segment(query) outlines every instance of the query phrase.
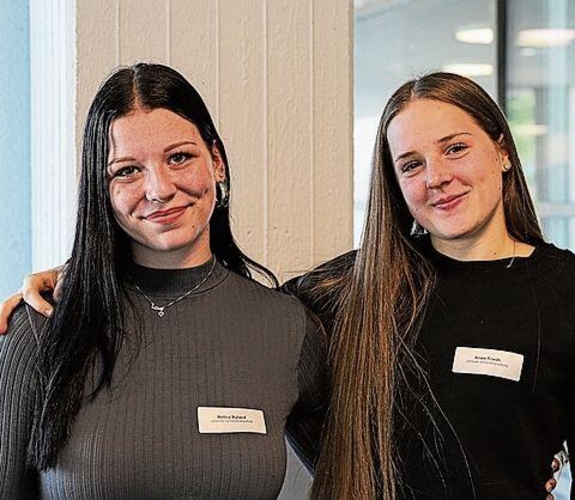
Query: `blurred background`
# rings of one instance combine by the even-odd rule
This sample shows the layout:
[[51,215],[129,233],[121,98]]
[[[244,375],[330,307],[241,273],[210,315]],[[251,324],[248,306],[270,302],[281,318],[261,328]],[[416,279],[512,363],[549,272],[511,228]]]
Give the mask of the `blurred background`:
[[370,161],[378,119],[384,104],[392,91],[407,79],[430,70],[448,70],[474,78],[499,102],[509,118],[520,155],[547,237],[559,246],[575,249],[575,42],[575,0],[355,0],[354,94],[355,98],[354,129],[354,236],[357,243],[363,216]]

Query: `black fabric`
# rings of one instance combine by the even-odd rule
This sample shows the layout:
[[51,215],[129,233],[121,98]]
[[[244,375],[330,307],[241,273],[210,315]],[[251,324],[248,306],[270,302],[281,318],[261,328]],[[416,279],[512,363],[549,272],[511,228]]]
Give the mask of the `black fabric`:
[[[429,499],[509,499],[545,499],[544,483],[550,477],[550,464],[554,454],[570,436],[573,425],[572,403],[575,360],[573,315],[575,311],[575,257],[572,253],[541,243],[529,258],[516,258],[509,267],[510,259],[481,262],[460,262],[439,254],[429,244],[424,250],[437,269],[436,289],[416,348],[431,387],[431,395],[420,388],[418,392],[424,398],[417,403],[411,398],[405,411],[413,416],[400,444],[405,476],[404,498]],[[454,373],[452,369],[456,347],[492,349],[524,355],[521,377],[518,382],[488,375]],[[423,403],[430,410],[436,425],[431,424],[423,409]]]
[[[509,269],[510,259],[484,262],[460,262],[438,254],[425,239],[421,248],[437,270],[436,286],[414,354],[427,378],[423,380],[414,373],[405,374],[412,387],[402,389],[397,423],[399,460],[401,464],[402,482],[399,498],[413,500],[466,500],[545,499],[544,484],[549,477],[552,458],[566,439],[574,451],[573,389],[575,362],[575,254],[543,243],[527,258],[516,258]],[[458,346],[501,350],[524,355],[524,364],[519,382],[491,376],[454,373],[452,369],[455,350]],[[318,279],[324,279],[330,269],[348,274],[356,254],[352,252],[325,264],[307,275],[290,281],[285,286],[321,317],[329,331],[337,304],[335,293],[319,296],[310,293]]]

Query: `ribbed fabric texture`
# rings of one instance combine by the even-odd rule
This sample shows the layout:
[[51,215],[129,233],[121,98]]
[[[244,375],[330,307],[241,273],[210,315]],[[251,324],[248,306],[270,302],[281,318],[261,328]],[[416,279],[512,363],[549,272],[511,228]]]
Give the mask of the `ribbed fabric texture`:
[[[401,497],[408,500],[511,499],[532,500],[545,498],[544,484],[549,477],[552,458],[566,440],[573,451],[574,395],[572,390],[575,362],[575,254],[547,244],[540,244],[530,257],[511,260],[461,262],[437,253],[429,244],[425,251],[437,270],[437,285],[417,345],[417,355],[428,376],[428,380],[437,404],[430,400],[428,393],[416,385],[418,395],[404,398],[405,412],[409,417],[398,445],[404,468]],[[498,351],[484,367],[488,374],[460,373],[461,363],[453,370],[456,348],[487,349]],[[497,377],[491,367],[512,366],[509,353],[523,357],[519,380]],[[434,417],[435,425],[431,425],[430,414]]]
[[[314,327],[299,302],[237,275],[216,264],[212,275],[196,292],[165,310],[165,316],[161,319],[128,279],[126,284],[136,315],[116,367],[113,389],[102,391],[94,401],[84,404],[74,424],[69,442],[60,454],[58,467],[39,476],[41,498],[62,500],[127,499],[274,499],[280,491],[284,477],[286,452],[284,438],[286,422],[290,416],[290,437],[308,464],[312,463],[321,424],[322,369],[324,352]],[[9,335],[0,340],[0,470],[2,499],[34,498],[23,487],[23,458],[29,432],[29,421],[34,402],[34,339],[27,316],[20,310],[12,324]],[[210,263],[190,270],[153,270],[134,265],[128,270],[132,280],[154,301],[161,305],[166,304],[201,281],[211,267]],[[199,434],[196,408],[201,406],[258,409],[264,411],[267,434],[244,433]],[[301,350],[306,338],[307,354],[301,358]],[[141,341],[132,333],[140,327]],[[34,474],[25,481],[33,484]]]

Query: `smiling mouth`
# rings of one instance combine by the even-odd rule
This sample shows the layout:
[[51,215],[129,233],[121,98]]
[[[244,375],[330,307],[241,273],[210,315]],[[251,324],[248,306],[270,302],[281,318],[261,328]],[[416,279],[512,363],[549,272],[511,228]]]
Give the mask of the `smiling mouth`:
[[169,224],[175,221],[182,215],[183,215],[187,208],[186,205],[182,207],[177,207],[170,209],[155,212],[145,217],[148,221],[161,224]]
[[448,210],[457,206],[462,199],[469,193],[467,192],[460,194],[446,197],[439,200],[430,204],[434,208],[445,210]]

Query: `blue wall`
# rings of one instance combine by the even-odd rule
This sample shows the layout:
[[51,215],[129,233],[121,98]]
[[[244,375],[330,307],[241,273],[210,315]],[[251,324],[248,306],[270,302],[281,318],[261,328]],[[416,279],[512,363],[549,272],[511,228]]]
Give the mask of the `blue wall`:
[[31,269],[31,178],[30,155],[30,123],[29,38],[28,1],[16,0],[0,0],[0,249],[0,299],[19,288],[23,277]]

